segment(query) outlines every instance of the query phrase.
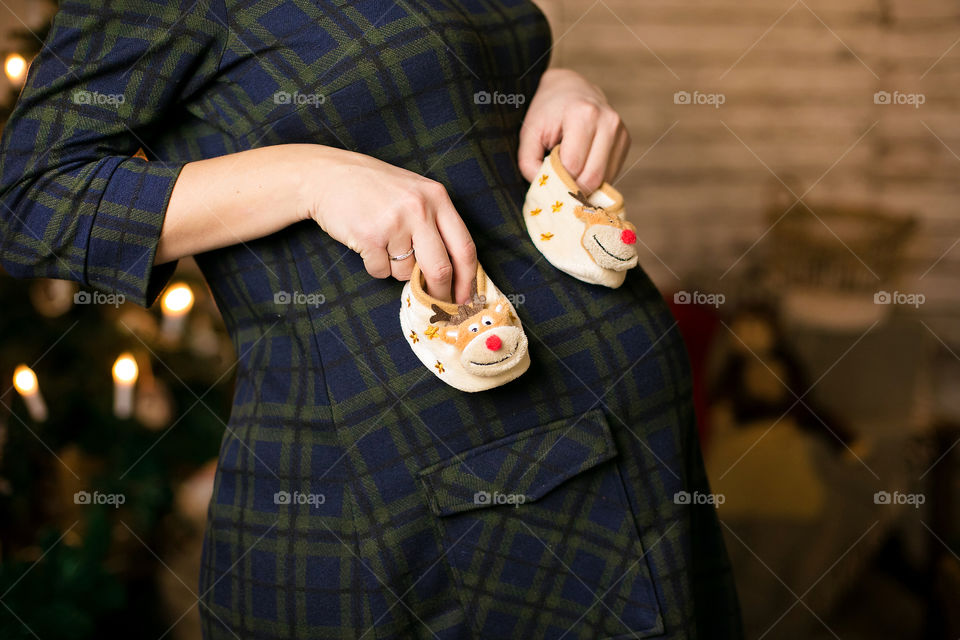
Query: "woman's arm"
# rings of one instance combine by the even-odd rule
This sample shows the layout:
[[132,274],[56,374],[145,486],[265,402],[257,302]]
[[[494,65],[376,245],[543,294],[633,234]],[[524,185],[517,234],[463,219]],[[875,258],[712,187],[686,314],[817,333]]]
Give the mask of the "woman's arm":
[[287,144],[255,149],[190,163],[183,168],[169,201],[155,258],[156,264],[265,236],[298,221],[312,219],[334,238],[360,254],[370,275],[380,278],[393,276],[401,280],[409,279],[414,260],[390,261],[388,256],[402,254],[413,244],[431,296],[450,300],[452,283],[459,303],[469,300],[471,282],[476,272],[476,251],[473,241],[441,184],[362,154],[311,144]]
[[155,263],[159,265],[192,255],[263,237],[307,217],[300,208],[305,181],[302,175],[302,162],[290,148],[297,145],[280,145],[254,149],[214,158],[187,163],[183,168],[174,186],[166,211],[155,256]]

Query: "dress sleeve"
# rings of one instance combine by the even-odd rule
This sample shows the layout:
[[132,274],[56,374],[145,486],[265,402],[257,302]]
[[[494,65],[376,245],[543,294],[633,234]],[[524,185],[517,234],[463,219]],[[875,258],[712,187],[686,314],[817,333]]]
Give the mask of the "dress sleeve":
[[224,0],[63,0],[42,50],[31,65],[23,90],[0,140],[0,263],[14,277],[46,277],[73,280],[106,292],[120,294],[141,305],[151,305],[171,276],[176,263],[153,266],[154,258],[172,188],[184,164],[132,157],[142,147],[150,155],[151,142],[164,127],[170,127],[215,75],[226,38]]

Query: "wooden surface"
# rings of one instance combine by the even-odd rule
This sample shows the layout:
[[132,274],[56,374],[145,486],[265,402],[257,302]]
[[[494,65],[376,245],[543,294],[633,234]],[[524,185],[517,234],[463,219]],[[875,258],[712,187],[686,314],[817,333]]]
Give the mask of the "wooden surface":
[[[600,85],[627,121],[635,143],[628,165],[640,160],[620,184],[644,243],[653,251],[642,255],[643,265],[662,289],[677,289],[688,272],[704,271],[716,278],[712,286],[724,290],[719,278],[768,227],[762,216],[776,177],[797,182],[797,195],[810,188],[807,203],[860,202],[915,213],[922,221],[919,235],[909,248],[909,269],[900,289],[926,293],[928,311],[955,309],[960,298],[960,244],[948,251],[960,235],[956,204],[960,195],[960,129],[957,125],[960,102],[960,5],[946,0],[825,0],[762,2],[758,0],[538,0],[554,27],[553,65],[575,67]],[[719,107],[674,104],[675,91],[722,92],[726,102]],[[926,101],[920,107],[874,104],[875,91],[922,92]],[[743,262],[724,279],[737,277]]]

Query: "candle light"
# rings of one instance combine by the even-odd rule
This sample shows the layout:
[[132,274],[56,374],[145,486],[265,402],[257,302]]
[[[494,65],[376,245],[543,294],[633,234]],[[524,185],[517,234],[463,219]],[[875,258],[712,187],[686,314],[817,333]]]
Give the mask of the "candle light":
[[133,408],[133,394],[138,375],[138,367],[136,361],[130,353],[124,353],[117,358],[112,370],[114,382],[114,414],[121,419],[129,418],[132,414]]
[[194,304],[194,296],[188,285],[182,283],[172,286],[164,295],[162,301],[163,322],[161,328],[161,332],[164,338],[172,342],[178,340],[183,331],[186,317]]
[[40,392],[37,377],[33,370],[25,365],[20,365],[15,369],[13,381],[14,381],[14,386],[23,399],[30,415],[33,420],[39,422],[46,420],[48,413],[46,404]]
[[6,57],[4,65],[4,70],[8,78],[13,84],[18,86],[22,83],[26,73],[27,63],[24,57],[16,53],[11,53]]

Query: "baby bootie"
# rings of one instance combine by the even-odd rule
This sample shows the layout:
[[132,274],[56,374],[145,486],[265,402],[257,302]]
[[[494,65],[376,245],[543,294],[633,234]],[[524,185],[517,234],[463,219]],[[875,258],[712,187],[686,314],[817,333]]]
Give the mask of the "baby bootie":
[[515,379],[529,368],[528,341],[512,304],[486,276],[479,264],[472,285],[472,298],[469,303],[460,305],[442,301],[431,296],[425,291],[422,273],[415,263],[410,279],[402,289],[400,316],[401,328],[413,351],[425,366],[441,380],[462,391],[473,392],[494,388]]
[[523,208],[523,214],[527,229],[536,247],[551,264],[572,276],[586,282],[617,288],[624,282],[627,270],[638,264],[636,227],[626,220],[622,195],[607,182],[588,197],[583,194],[572,177],[560,163],[560,148],[558,144],[544,161],[540,171],[529,188]]

